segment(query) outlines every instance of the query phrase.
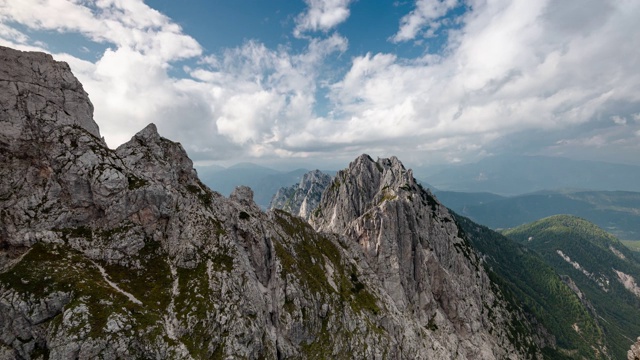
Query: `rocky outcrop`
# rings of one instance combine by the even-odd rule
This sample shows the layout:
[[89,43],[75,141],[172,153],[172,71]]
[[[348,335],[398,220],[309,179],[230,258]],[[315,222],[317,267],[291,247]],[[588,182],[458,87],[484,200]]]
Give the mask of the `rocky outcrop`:
[[0,102],[3,110],[0,114],[0,144],[5,146],[17,140],[28,140],[40,133],[48,133],[61,125],[78,126],[94,136],[99,137],[99,130],[97,125],[92,119],[93,107],[80,83],[71,72],[69,67],[66,63],[53,61],[51,55],[40,53],[27,53],[1,48],[0,53],[0,61],[3,65],[0,69]]
[[637,340],[631,347],[627,354],[628,358],[628,360],[640,360],[640,337],[638,337]]
[[201,184],[182,146],[160,136],[152,124],[114,151],[106,147],[91,116],[91,104],[67,66],[46,55],[0,48],[1,87],[0,201],[0,358],[14,359],[165,358],[179,359],[232,358],[316,358],[383,359],[471,358],[486,359],[536,357],[536,350],[529,352],[527,333],[513,331],[510,316],[474,255],[442,206],[418,186],[396,159],[374,161],[363,156],[343,172],[324,195],[320,208],[324,217],[314,217],[314,224],[325,233],[317,232],[301,218],[279,211],[261,212],[249,188],[239,187],[228,199]]
[[503,358],[519,353],[513,342],[514,337],[522,344],[531,344],[532,338],[519,337],[510,332],[514,327],[512,314],[505,310],[505,303],[494,289],[480,261],[447,209],[439,203],[429,191],[422,188],[413,177],[411,170],[406,170],[397,158],[374,160],[363,154],[346,169],[339,172],[323,195],[319,206],[310,219],[316,230],[341,234],[361,248],[364,254],[364,259],[396,306],[406,316],[431,329],[436,343],[442,343],[447,352],[428,356],[435,358]]
[[314,170],[303,175],[301,182],[290,187],[284,187],[279,189],[273,197],[268,209],[280,209],[301,217],[308,219],[313,211],[318,207],[322,194],[331,181],[331,176],[325,174],[318,170]]

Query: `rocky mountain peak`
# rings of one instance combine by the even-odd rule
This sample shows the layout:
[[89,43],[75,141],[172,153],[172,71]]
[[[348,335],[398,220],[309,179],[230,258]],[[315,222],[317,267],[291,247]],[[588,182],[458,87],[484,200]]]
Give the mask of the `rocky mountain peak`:
[[253,190],[249,187],[245,186],[239,186],[234,189],[230,195],[230,199],[234,200],[246,206],[257,206],[253,199],[254,194]]
[[269,206],[270,209],[281,209],[293,214],[307,219],[311,216],[311,212],[316,209],[320,201],[323,192],[331,181],[331,176],[325,174],[318,170],[313,170],[303,175],[301,181],[293,186],[280,188],[273,197]]
[[[363,154],[350,163],[347,169],[339,171],[329,186],[330,190],[324,193],[316,215],[322,213],[322,216],[312,216],[311,221],[319,230],[326,231],[342,232],[349,228],[350,222],[364,214],[372,208],[378,206],[387,200],[394,199],[401,195],[405,195],[417,189],[416,181],[413,177],[412,170],[407,170],[404,166],[395,156],[390,158],[380,158],[375,161],[368,155]],[[332,213],[327,213],[327,209],[331,209]]]
[[135,135],[135,138],[140,140],[141,142],[148,143],[156,143],[160,141],[160,136],[157,127],[154,123],[150,123],[144,128]]
[[[483,268],[480,261],[450,213],[429,191],[422,188],[398,159],[394,157],[374,160],[369,155],[362,155],[349,164],[348,168],[339,172],[323,194],[319,205],[309,220],[318,231],[341,233],[363,251],[365,259],[397,306],[419,322],[450,333],[464,334],[459,351],[467,358],[478,358],[490,353],[501,358],[503,350],[510,347],[505,333],[498,335],[510,322],[508,312],[501,310],[504,304],[490,286],[491,282]],[[495,309],[490,320],[486,307]]]
[[71,72],[67,63],[55,61],[49,54],[34,52],[23,52],[0,46],[0,61],[2,65],[0,69],[0,107],[4,110],[0,114],[0,143],[17,146],[16,140],[29,141],[48,133],[61,126],[78,126],[98,138],[100,137],[98,126],[93,119],[93,107],[81,84]]
[[116,149],[116,153],[128,167],[138,169],[143,173],[168,185],[176,182],[186,184],[196,180],[197,175],[193,167],[193,163],[180,143],[174,142],[160,136],[155,124],[151,123],[142,130],[133,136],[129,142],[123,144]]

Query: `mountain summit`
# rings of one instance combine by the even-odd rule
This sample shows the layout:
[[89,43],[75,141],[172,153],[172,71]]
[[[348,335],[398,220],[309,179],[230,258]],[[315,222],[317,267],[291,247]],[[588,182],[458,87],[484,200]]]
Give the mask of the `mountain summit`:
[[519,309],[509,307],[446,208],[418,184],[396,158],[373,160],[364,154],[340,172],[324,194],[312,221],[315,230],[304,220],[280,210],[263,213],[253,200],[253,190],[239,186],[228,199],[202,185],[182,145],[161,137],[152,124],[114,151],[106,147],[91,116],[92,105],[66,64],[53,61],[50,56],[0,48],[0,131],[0,351],[0,359],[30,359],[151,358],[155,359],[266,358],[424,359],[429,358],[521,359],[541,357],[539,347],[549,343],[535,335]]
[[[394,157],[374,160],[367,155],[361,155],[344,170],[340,171],[323,194],[320,204],[309,220],[318,231],[340,233],[361,248],[366,262],[376,274],[384,289],[403,312],[409,317],[440,330],[438,334],[447,333],[456,334],[460,337],[459,351],[464,353],[466,358],[481,358],[490,355],[502,357],[499,352],[508,347],[515,315],[507,311],[500,294],[494,291],[479,259],[449,212],[429,191],[422,188],[398,159]],[[519,338],[523,342],[531,339]]]

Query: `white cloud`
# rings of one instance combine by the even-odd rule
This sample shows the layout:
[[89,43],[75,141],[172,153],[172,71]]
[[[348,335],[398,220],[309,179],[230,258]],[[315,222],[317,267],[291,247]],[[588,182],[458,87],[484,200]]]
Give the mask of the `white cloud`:
[[618,115],[616,115],[611,117],[611,121],[617,125],[626,125],[627,123],[627,119]]
[[183,34],[181,28],[164,15],[146,5],[142,0],[100,0],[95,2],[55,0],[48,1],[30,0],[13,1],[9,0],[0,0],[0,22],[17,22],[35,30],[54,30],[60,32],[78,32],[96,42],[113,44],[120,48],[128,48],[160,61],[169,61],[196,56],[201,53],[201,46],[191,37]]
[[431,31],[426,35],[433,35],[433,30],[437,30],[442,24],[437,20],[443,17],[452,9],[459,5],[459,0],[416,0],[415,9],[403,17],[400,21],[400,27],[397,33],[390,39],[394,42],[401,42],[414,39],[426,26]]
[[[637,150],[637,127],[640,120],[640,74],[636,71],[640,58],[639,1],[606,2],[598,0],[533,1],[523,0],[467,0],[468,12],[459,17],[460,27],[450,32],[447,53],[408,60],[396,54],[372,53],[354,57],[345,73],[331,70],[326,58],[346,52],[348,40],[336,34],[319,39],[309,38],[307,47],[297,52],[285,46],[270,48],[254,40],[217,54],[203,54],[199,44],[170,19],[139,1],[70,1],[0,0],[0,43],[27,49],[39,48],[26,34],[7,25],[14,21],[29,28],[78,33],[110,47],[94,63],[59,53],[57,59],[68,61],[92,99],[101,130],[111,147],[123,142],[149,122],[155,122],[163,135],[182,142],[195,160],[250,157],[352,157],[361,152],[400,156],[408,161],[428,156],[452,161],[486,154],[493,143],[537,132],[551,149],[570,153],[570,149],[610,149],[615,154],[615,145]],[[437,25],[461,1],[417,1],[416,9],[402,19],[395,41],[406,41]],[[297,35],[310,31],[328,31],[347,19],[351,1],[308,1],[308,10],[296,19]],[[182,80],[168,75],[174,61],[192,57],[197,61],[184,69],[192,77]],[[319,101],[327,100],[328,111],[320,115],[314,111]],[[571,137],[547,136],[574,128],[587,129],[570,133]],[[628,105],[623,112],[618,104]],[[625,120],[627,126],[615,126]],[[341,74],[336,79],[327,74]]]
[[[640,2],[623,2],[607,7],[581,11],[581,20],[561,29],[556,13],[558,5],[552,1],[471,1],[471,11],[463,16],[462,28],[453,34],[449,55],[434,61],[407,60],[388,54],[368,54],[354,59],[350,70],[342,80],[333,85],[331,95],[342,120],[322,119],[311,123],[307,134],[300,134],[298,138],[309,138],[316,134],[323,136],[326,142],[337,139],[352,146],[360,143],[362,149],[382,140],[401,139],[408,150],[428,143],[450,139],[446,152],[451,156],[461,157],[470,155],[469,150],[457,145],[468,144],[483,147],[504,136],[530,130],[556,131],[592,121],[604,113],[615,113],[616,103],[640,103],[640,77],[635,69],[640,57],[640,38],[633,36],[639,30],[633,19],[640,15]],[[581,7],[581,1],[571,1],[562,12]],[[590,145],[610,146],[592,136]]]
[[294,36],[300,36],[303,32],[310,31],[327,31],[346,21],[350,14],[349,5],[354,0],[304,0],[308,7],[308,9],[297,17],[296,22],[296,26],[294,30]]

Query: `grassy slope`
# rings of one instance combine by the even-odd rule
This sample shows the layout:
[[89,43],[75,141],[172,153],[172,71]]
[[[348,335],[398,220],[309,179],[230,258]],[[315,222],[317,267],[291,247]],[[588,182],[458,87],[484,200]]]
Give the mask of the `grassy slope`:
[[[637,261],[635,255],[614,237],[590,222],[576,217],[565,215],[560,215],[547,218],[503,232],[506,236],[521,243],[530,249],[540,254],[559,274],[571,277],[593,306],[599,318],[612,354],[616,358],[624,358],[631,343],[640,333],[640,299],[627,290],[618,280],[616,270],[632,276],[640,281],[640,265]],[[559,251],[571,259],[572,264],[560,256]],[[575,268],[578,263],[581,269]]]
[[[493,280],[498,283],[509,300],[516,306],[521,306],[528,312],[534,315],[556,338],[559,352],[547,349],[546,358],[562,358],[566,355],[590,358],[598,358],[590,344],[603,344],[603,334],[594,319],[569,287],[563,283],[557,273],[536,253],[490,229],[474,223],[465,217],[457,216],[456,220],[475,248],[484,255],[487,266],[493,274]],[[580,335],[573,330],[572,324],[578,324],[584,331]]]

